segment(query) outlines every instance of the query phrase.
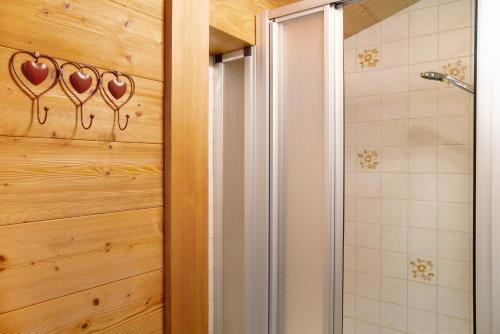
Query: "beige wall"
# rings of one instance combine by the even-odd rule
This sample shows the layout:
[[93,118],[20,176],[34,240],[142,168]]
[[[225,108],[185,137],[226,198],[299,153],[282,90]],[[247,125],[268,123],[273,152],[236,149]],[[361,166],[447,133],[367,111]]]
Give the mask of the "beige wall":
[[471,333],[472,313],[472,210],[473,119],[472,95],[445,84],[423,80],[418,75],[424,71],[448,72],[468,82],[473,82],[473,3],[469,0],[421,1],[345,41],[346,97],[346,185],[344,333]]

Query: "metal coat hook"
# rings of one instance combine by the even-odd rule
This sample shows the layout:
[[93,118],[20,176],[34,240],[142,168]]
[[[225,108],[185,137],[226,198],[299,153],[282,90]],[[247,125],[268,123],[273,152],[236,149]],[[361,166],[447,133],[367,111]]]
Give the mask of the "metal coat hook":
[[[40,98],[57,84],[60,78],[61,69],[55,59],[49,56],[41,54],[37,52],[30,52],[21,50],[13,53],[9,61],[10,72],[16,84],[32,101],[32,110],[36,109],[37,119],[40,124],[45,124],[47,120],[49,108],[45,106],[43,120],[40,116]],[[38,93],[32,88],[39,85],[45,81],[49,75],[49,69],[46,63],[39,60],[47,59],[54,67],[55,74],[52,83],[44,90]],[[15,61],[16,57],[22,54],[28,55],[35,60],[26,60],[21,65],[21,72],[28,82],[22,79],[21,76],[16,68]]]
[[[116,112],[118,128],[123,131],[127,128],[129,122],[130,114],[125,114],[126,120],[124,127],[121,124],[121,108],[127,104],[135,93],[135,83],[132,77],[126,74],[115,71],[106,71],[101,74],[100,87],[103,98],[110,107]],[[109,80],[105,88],[104,83],[106,74],[115,78]],[[120,102],[121,98],[126,95],[128,90],[128,96]],[[128,82],[131,88],[129,89],[126,80]],[[126,81],[122,80],[123,77]]]
[[[73,62],[66,62],[61,67],[61,81],[63,89],[66,94],[76,106],[76,111],[80,113],[80,120],[82,127],[86,130],[92,126],[95,115],[91,114],[89,115],[90,121],[87,126],[84,124],[83,107],[85,103],[93,97],[98,90],[100,86],[101,77],[97,69],[89,65],[84,65]],[[65,68],[70,67],[74,68],[74,72],[69,75],[69,85],[64,75]],[[92,84],[94,81],[93,77],[85,71],[89,71],[95,76],[95,84],[93,89]]]

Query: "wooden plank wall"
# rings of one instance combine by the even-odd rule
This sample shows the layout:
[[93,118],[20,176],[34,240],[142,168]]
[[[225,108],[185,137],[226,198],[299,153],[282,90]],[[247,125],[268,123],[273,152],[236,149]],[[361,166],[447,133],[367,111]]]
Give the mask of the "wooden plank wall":
[[[163,196],[164,192],[164,104],[164,0],[4,0],[0,6],[0,333],[18,334],[45,333],[162,333],[164,312],[164,232]],[[47,124],[40,125],[30,111],[30,100],[16,87],[8,73],[8,58],[17,49],[41,52],[56,57],[60,62],[70,60],[131,74],[136,82],[136,95],[123,111],[131,115],[129,128],[122,132],[113,126],[113,114],[98,95],[90,101],[84,113],[95,113],[94,127],[85,131],[76,120],[75,108],[58,86],[41,99],[41,105],[50,107]]]

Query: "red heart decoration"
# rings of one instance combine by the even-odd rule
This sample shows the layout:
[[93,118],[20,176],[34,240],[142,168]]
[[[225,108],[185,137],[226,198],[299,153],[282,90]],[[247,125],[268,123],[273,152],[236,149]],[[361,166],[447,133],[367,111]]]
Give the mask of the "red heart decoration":
[[126,92],[127,90],[127,86],[126,82],[122,81],[121,81],[117,78],[114,79],[108,82],[108,87],[109,91],[116,100],[120,99]]
[[46,64],[40,62],[30,61],[25,61],[21,66],[21,70],[25,77],[34,85],[38,85],[44,81],[47,77],[49,73],[48,68]]
[[73,73],[72,73],[69,78],[72,86],[79,94],[81,94],[85,92],[89,89],[92,84],[92,78],[89,74],[81,72],[82,71],[77,71]]

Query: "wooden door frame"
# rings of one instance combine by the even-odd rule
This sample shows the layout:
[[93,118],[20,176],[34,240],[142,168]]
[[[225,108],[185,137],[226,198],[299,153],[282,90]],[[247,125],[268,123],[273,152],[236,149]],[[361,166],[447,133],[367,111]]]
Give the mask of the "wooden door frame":
[[165,129],[165,314],[165,332],[172,334],[208,334],[208,88],[209,48],[209,0],[165,0]]

